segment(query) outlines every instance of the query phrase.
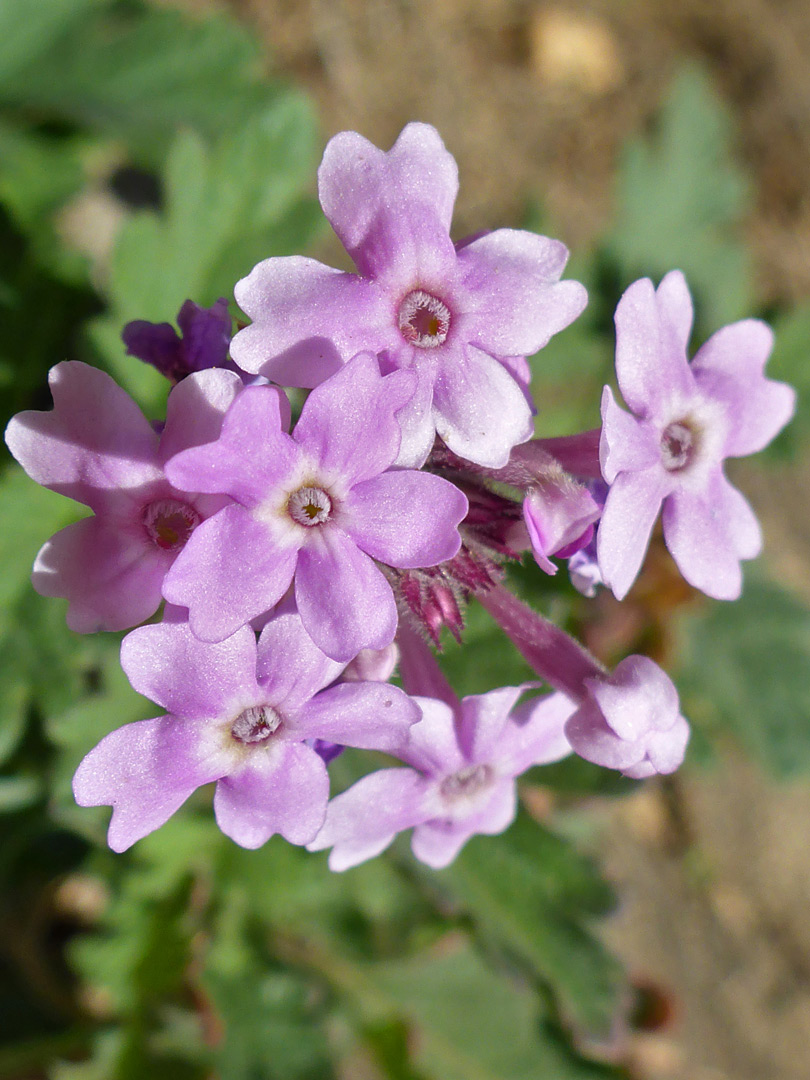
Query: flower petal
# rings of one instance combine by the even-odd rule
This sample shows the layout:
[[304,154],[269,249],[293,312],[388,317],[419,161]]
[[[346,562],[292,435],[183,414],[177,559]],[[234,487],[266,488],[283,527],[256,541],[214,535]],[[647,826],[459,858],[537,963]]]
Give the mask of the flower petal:
[[140,627],[125,638],[121,648],[121,664],[134,689],[157,703],[176,716],[191,720],[211,719],[226,716],[236,702],[239,709],[263,702],[266,698],[256,679],[256,638],[249,627],[242,627],[224,641],[214,644],[202,641],[192,634],[187,624],[172,622]]
[[120,853],[165,823],[197,787],[218,778],[227,767],[227,759],[207,732],[196,723],[186,722],[170,715],[129,724],[110,733],[83,759],[74,777],[73,790],[79,806],[112,805],[113,811],[108,837],[109,846]]
[[384,683],[349,682],[339,684],[319,693],[304,705],[294,718],[294,732],[304,738],[320,738],[343,745],[378,750],[398,755],[407,742],[410,728],[420,719],[419,706],[397,687]]
[[507,464],[511,448],[531,438],[533,430],[532,414],[520,387],[499,362],[473,346],[454,351],[444,360],[434,388],[434,409],[436,429],[450,450],[469,461],[491,468],[500,468]]
[[365,776],[329,803],[324,826],[307,848],[312,851],[333,847],[329,860],[330,869],[340,872],[377,855],[389,845],[397,833],[411,827],[424,819],[422,806],[429,783],[411,768],[382,769]]
[[612,590],[617,599],[623,599],[637,576],[649,543],[649,539],[663,499],[669,489],[670,483],[661,467],[655,466],[644,471],[621,473],[610,487],[597,534],[597,544],[599,567],[604,581]]
[[397,371],[382,377],[376,357],[369,353],[360,353],[325,383],[314,389],[307,399],[294,432],[295,441],[325,469],[350,485],[374,477],[390,466],[399,451],[402,433],[395,414],[412,396],[416,388],[416,377],[409,372]]
[[[263,628],[258,644],[258,678],[275,705],[293,715],[316,693],[334,681],[341,674],[344,665],[329,658],[318,647],[304,628],[299,613],[294,608],[276,613]],[[288,606],[286,599],[281,607]]]
[[347,663],[363,648],[383,648],[393,641],[397,624],[397,610],[390,585],[368,556],[344,533],[336,528],[326,528],[299,552],[296,576],[295,597],[304,626],[317,645],[330,657]]
[[734,600],[740,596],[742,588],[742,576],[737,549],[729,523],[723,514],[727,500],[718,500],[714,495],[719,483],[720,491],[727,482],[721,476],[705,492],[694,492],[683,489],[675,491],[664,501],[663,518],[664,538],[667,547],[687,582],[715,599]]
[[659,440],[654,426],[638,419],[621,408],[615,401],[611,388],[605,385],[601,403],[602,423],[599,450],[602,475],[608,484],[614,483],[618,474],[623,471],[639,472],[653,466],[661,460]]
[[140,539],[129,530],[113,527],[94,516],[70,525],[55,534],[40,550],[33,567],[32,584],[41,595],[68,599],[67,625],[78,633],[124,630],[143,622],[155,613],[162,601],[161,588],[166,572],[170,568],[173,556]]
[[452,862],[466,842],[475,834],[495,835],[503,832],[514,819],[517,807],[516,784],[510,780],[497,785],[487,805],[470,818],[451,822],[439,821],[429,821],[415,828],[411,847],[416,858],[434,869],[442,869]]
[[512,686],[497,689],[478,695],[471,695],[462,699],[457,726],[458,743],[467,760],[472,763],[487,762],[498,758],[498,744],[509,723],[510,713],[527,687],[521,686]]
[[558,282],[568,258],[568,251],[562,243],[527,231],[499,228],[464,246],[458,253],[459,270],[465,293],[465,312],[469,326],[469,340],[487,353],[509,357],[533,354],[547,344],[550,338],[575,320],[587,304],[587,291],[576,281]]
[[314,387],[338,371],[344,362],[362,350],[381,351],[389,344],[394,326],[390,303],[375,282],[331,268],[308,258],[293,256],[268,259],[258,264],[247,277],[238,282],[234,291],[239,304],[254,323],[238,332],[231,343],[231,355],[244,371],[260,373],[284,386]]
[[221,432],[223,417],[243,386],[242,380],[233,372],[220,369],[209,369],[187,376],[171,391],[167,402],[166,423],[160,439],[159,459],[163,464],[180,451],[217,440]]
[[163,584],[163,595],[169,602],[189,609],[189,622],[194,634],[205,641],[221,641],[252,619],[273,607],[288,588],[295,572],[298,553],[295,548],[280,546],[272,530],[236,504],[232,504],[198,526],[172,567]]
[[499,769],[504,773],[519,776],[531,766],[556,762],[567,756],[573,751],[565,732],[565,725],[578,706],[562,693],[552,693],[523,702],[512,712],[512,721],[505,729],[498,750]]
[[464,494],[449,481],[430,473],[407,470],[384,473],[355,486],[349,494],[346,505],[350,519],[344,528],[363,551],[382,562],[400,568],[429,567],[443,562],[457,554],[461,543],[458,526],[467,513],[468,503]]
[[456,713],[446,702],[427,697],[413,697],[422,714],[420,721],[410,729],[408,746],[398,756],[419,771],[431,776],[441,776],[456,772],[468,764],[458,742],[456,726]]
[[215,791],[214,807],[217,823],[222,831],[242,847],[253,849],[260,847],[275,833],[279,833],[292,844],[304,844],[314,839],[324,820],[329,792],[329,780],[326,766],[316,752],[303,744],[278,741],[273,744],[271,750],[252,754],[247,765],[237,773],[220,780]]

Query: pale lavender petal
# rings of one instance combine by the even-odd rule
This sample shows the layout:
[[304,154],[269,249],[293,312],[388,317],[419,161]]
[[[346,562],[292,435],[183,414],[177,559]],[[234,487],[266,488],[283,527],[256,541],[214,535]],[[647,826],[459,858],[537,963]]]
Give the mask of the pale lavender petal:
[[159,459],[162,464],[182,450],[214,441],[220,437],[223,417],[243,386],[242,381],[236,373],[220,369],[210,369],[187,376],[173,389],[168,397],[165,426],[160,438]]
[[511,448],[531,438],[533,430],[532,414],[520,387],[500,363],[474,346],[453,350],[451,356],[444,360],[434,388],[434,408],[436,429],[450,450],[459,456],[480,465],[499,469],[508,463]]
[[108,836],[109,845],[114,851],[121,852],[165,823],[197,787],[220,777],[227,768],[227,758],[200,725],[167,716],[131,723],[110,733],[83,760],[74,776],[73,789],[76,801],[81,806],[112,805],[113,813]]
[[157,703],[176,716],[191,720],[214,719],[263,702],[266,698],[256,679],[256,640],[250,627],[239,628],[232,636],[217,644],[203,642],[192,634],[187,624],[165,622],[136,629],[124,639],[121,649],[121,664],[134,689]]
[[464,494],[450,482],[433,474],[406,470],[385,473],[356,485],[349,494],[346,504],[348,519],[344,528],[363,551],[382,562],[398,568],[429,567],[445,561],[457,554],[461,543],[458,526],[467,514],[468,503]]
[[294,548],[282,547],[270,527],[256,520],[243,508],[233,504],[198,526],[172,567],[164,582],[163,595],[170,603],[189,608],[189,622],[195,635],[206,641],[221,641],[252,619],[273,607],[287,590],[294,575],[298,553]]
[[413,232],[425,218],[435,218],[435,239],[445,237],[447,242],[453,207],[458,187],[458,169],[434,127],[413,122],[405,127],[391,151],[386,154],[355,132],[342,132],[329,141],[318,173],[320,202],[327,217],[363,275],[374,276],[387,273],[393,263],[402,260],[411,262],[415,249],[422,248],[428,256],[435,246],[430,235],[414,243]]
[[[274,704],[293,715],[316,693],[337,679],[343,670],[343,664],[330,659],[318,647],[304,628],[300,617],[291,605],[291,609],[280,611],[269,620],[262,631],[258,648],[258,677]],[[286,599],[282,606],[288,605]]]
[[497,757],[499,769],[502,773],[518,776],[532,766],[559,761],[571,753],[572,748],[565,733],[565,725],[577,708],[576,704],[561,693],[552,693],[539,698],[534,698],[519,704],[512,714],[511,721],[504,730]]
[[274,741],[268,751],[255,751],[241,770],[220,780],[215,791],[214,808],[217,823],[222,831],[242,847],[253,849],[260,847],[274,834],[279,833],[292,844],[305,844],[313,840],[324,821],[329,793],[329,779],[325,764],[316,752],[302,743]]
[[608,484],[613,484],[621,471],[642,471],[661,462],[660,438],[654,425],[638,419],[621,408],[615,401],[611,388],[606,386],[603,391],[601,407],[602,425],[599,450],[602,475]]
[[527,687],[522,685],[500,688],[483,694],[468,696],[462,699],[456,730],[459,745],[466,759],[472,763],[486,762],[499,759],[498,746],[505,729],[509,724],[509,715]]
[[645,747],[643,742],[621,739],[607,723],[598,705],[593,701],[587,701],[570,717],[565,727],[565,734],[574,750],[580,757],[599,765],[625,772],[645,759]]
[[289,435],[282,429],[282,392],[271,386],[246,388],[236,398],[224,418],[219,439],[201,446],[195,446],[176,455],[166,464],[166,474],[174,486],[180,490],[228,494],[250,509],[261,502],[269,491],[290,476],[301,457],[301,452]]
[[623,599],[635,580],[647,550],[649,539],[663,499],[670,489],[670,480],[659,465],[641,472],[620,474],[610,488],[597,534],[597,542],[599,566],[604,581],[612,590],[617,599]]
[[670,324],[671,306],[667,308],[666,317],[661,311],[652,282],[648,279],[641,279],[630,286],[622,296],[615,313],[616,333],[616,372],[622,395],[633,412],[641,417],[651,416],[666,408],[669,401],[678,397],[687,398],[694,395],[694,382],[682,343],[684,326],[677,327]]
[[697,353],[691,365],[698,385],[708,396],[721,402],[729,420],[724,456],[742,456],[762,450],[791,419],[795,409],[796,394],[791,386],[764,377],[763,370],[773,344],[773,333],[766,324],[758,320],[749,319],[724,327],[712,336]]
[[283,385],[313,387],[339,370],[343,363],[362,350],[380,352],[389,344],[395,324],[389,301],[375,282],[333,269],[307,257],[270,258],[258,264],[235,288],[235,296],[241,308],[254,320],[252,325],[238,332],[230,345],[233,358],[244,371],[262,374]]
[[433,776],[441,776],[458,771],[468,764],[459,746],[455,726],[455,712],[446,702],[424,697],[414,697],[422,715],[421,720],[410,729],[408,746],[398,756],[421,772]]
[[20,413],[11,420],[6,431],[6,441],[12,453],[34,481],[99,511],[121,502],[121,495],[162,479],[156,464],[158,436],[133,400],[105,372],[78,361],[58,363],[48,374],[55,409],[48,412],[29,411]]
[[369,353],[360,353],[335,375],[310,393],[294,432],[295,441],[320,464],[321,468],[338,476],[349,485],[374,477],[390,466],[399,450],[402,433],[395,414],[412,396],[416,388],[416,377],[409,372],[397,371],[382,377],[376,357]]
[[357,655],[344,669],[341,676],[342,681],[371,681],[388,682],[395,672],[399,659],[399,649],[396,643],[379,650],[371,649],[363,649]]
[[694,318],[693,302],[684,275],[680,270],[674,270],[665,275],[656,290],[656,299],[661,317],[668,325],[671,338],[686,355]]
[[393,641],[397,625],[397,611],[391,587],[369,556],[359,550],[354,541],[337,528],[326,528],[300,551],[296,576],[295,593],[297,606],[305,627],[315,642],[327,655],[336,660],[346,662],[353,658],[361,648],[383,648]]
[[312,851],[333,847],[329,860],[330,869],[340,872],[377,855],[389,845],[397,833],[411,827],[424,819],[423,802],[430,783],[412,769],[398,768],[381,770],[365,776],[346,791],[330,801],[323,827],[307,848]]
[[652,733],[647,740],[647,755],[657,774],[669,774],[675,771],[683,761],[690,734],[689,726],[683,715],[678,715],[676,721],[668,730]]
[[582,285],[574,281],[558,282],[569,253],[563,243],[526,231],[500,228],[466,245],[458,254],[461,282],[468,295],[465,299],[465,312],[469,326],[469,340],[488,353],[504,356],[524,356],[538,351],[557,333],[575,320],[587,304],[587,293]]
[[408,740],[409,728],[421,719],[418,705],[397,687],[384,683],[370,683],[348,682],[334,686],[317,694],[299,710],[290,724],[291,731],[303,738],[320,738],[348,746],[384,751],[398,756]]
[[591,698],[595,701],[612,730],[624,740],[635,741],[642,739],[652,730],[668,731],[676,721],[679,708],[678,694],[672,681],[654,661],[645,656],[633,655],[621,660],[610,677],[588,680],[586,684]]
[[742,559],[753,559],[761,553],[763,542],[762,533],[757,519],[747,500],[718,470],[710,483],[710,496],[715,502],[719,518],[725,522],[726,532],[738,557]]
[[[707,491],[697,492],[681,489],[674,492],[665,500],[662,517],[665,543],[683,576],[692,586],[717,599],[734,600],[741,596],[742,576],[736,544],[730,530],[730,523],[721,515],[726,500],[720,501],[713,497],[713,484]],[[720,483],[727,483],[721,476]]]
[[435,441],[436,429],[432,406],[434,386],[438,369],[438,363],[434,355],[422,358],[409,369],[417,376],[417,386],[414,395],[396,414],[397,422],[400,426],[402,435],[399,451],[392,466],[400,468],[421,468],[429,456]]
[[514,819],[517,807],[516,786],[512,780],[497,785],[491,798],[483,809],[470,818],[450,822],[442,821],[429,821],[415,828],[411,845],[415,857],[435,870],[443,869],[454,860],[465,843],[475,834],[495,835],[504,831]]
[[33,567],[32,584],[41,595],[68,599],[67,625],[78,633],[123,630],[141,623],[154,614],[162,601],[161,586],[172,561],[172,554],[160,551],[133,531],[111,526],[99,518],[91,517],[70,525],[55,534],[40,550]]

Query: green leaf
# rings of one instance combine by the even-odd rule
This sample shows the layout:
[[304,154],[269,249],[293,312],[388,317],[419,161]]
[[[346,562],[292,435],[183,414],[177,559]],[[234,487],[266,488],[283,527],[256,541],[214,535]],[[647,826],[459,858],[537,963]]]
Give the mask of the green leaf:
[[604,914],[612,905],[611,893],[592,865],[567,843],[522,814],[512,827],[498,839],[474,838],[439,880],[440,887],[447,880],[459,905],[474,916],[477,927],[520,957],[553,991],[566,1018],[591,1035],[607,1035],[616,1014],[618,994],[622,984],[621,969],[584,924],[584,917]]
[[706,325],[714,327],[744,316],[751,307],[749,259],[736,231],[747,207],[749,184],[732,156],[733,133],[728,113],[703,71],[691,68],[683,71],[674,83],[660,113],[656,130],[651,137],[632,140],[624,148],[618,176],[618,215],[607,242],[607,250],[617,263],[624,282],[644,274],[659,278],[672,268],[681,268],[705,310]]
[[[99,8],[106,0],[38,0],[31,4],[20,3],[15,0],[0,0],[0,94],[21,70],[39,60],[44,52],[66,33],[72,24],[82,21],[91,8]],[[40,77],[44,81],[48,76],[47,70],[43,70]]]
[[810,438],[810,324],[810,306],[803,306],[777,316],[773,323],[775,337],[774,348],[767,367],[767,375],[771,378],[787,382],[795,388],[798,396],[796,414],[791,422],[770,446],[765,449],[766,456],[774,459],[797,456]]
[[707,616],[686,621],[684,634],[685,658],[678,678],[685,715],[715,738],[725,731],[733,734],[757,760],[777,776],[788,777],[808,772],[810,764],[810,612],[801,602],[774,584],[748,579],[742,598],[733,604],[714,604]]

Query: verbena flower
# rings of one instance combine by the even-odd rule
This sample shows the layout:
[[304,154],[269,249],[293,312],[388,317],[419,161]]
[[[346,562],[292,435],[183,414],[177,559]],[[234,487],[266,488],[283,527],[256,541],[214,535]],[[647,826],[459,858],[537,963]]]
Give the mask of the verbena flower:
[[682,273],[673,270],[655,290],[649,278],[629,286],[616,309],[616,369],[619,386],[631,413],[624,412],[615,402],[610,388],[605,388],[602,405],[603,428],[600,452],[603,475],[610,487],[598,532],[598,559],[603,578],[620,600],[626,595],[640,568],[654,523],[662,506],[665,543],[688,583],[715,598],[730,600],[741,595],[741,560],[755,557],[761,549],[761,529],[748,503],[723,475],[723,459],[751,454],[765,447],[789,420],[794,410],[795,392],[788,386],[766,378],[762,372],[772,345],[772,330],[759,320],[743,320],[719,330],[701,347],[690,364],[686,352],[693,316],[691,299]]
[[563,729],[575,706],[560,693],[517,703],[527,687],[519,686],[499,689],[451,702],[416,696],[422,719],[411,729],[407,747],[395,754],[410,767],[385,769],[367,775],[330,802],[323,828],[308,846],[311,851],[330,847],[329,868],[342,871],[377,855],[391,843],[397,833],[413,827],[412,848],[416,858],[437,870],[451,863],[467,840],[475,834],[496,834],[506,830],[516,813],[516,778],[533,765],[557,761],[571,752]]
[[48,376],[55,404],[51,412],[24,411],[11,420],[6,433],[8,447],[32,479],[89,507],[95,515],[65,527],[43,546],[34,564],[32,583],[41,595],[68,598],[67,625],[81,633],[129,628],[151,616],[162,602],[161,587],[166,573],[198,525],[229,499],[173,485],[165,477],[164,464],[174,453],[217,438],[224,413],[243,385],[233,372],[203,371],[179,383],[169,395],[166,424],[159,436],[132,399],[105,372],[77,361],[56,364]]
[[304,624],[316,643],[332,658],[348,662],[363,648],[381,649],[392,642],[398,620],[392,588],[373,560],[399,568],[430,566],[451,558],[461,546],[457,527],[467,511],[467,499],[451,483],[433,474],[408,470],[388,471],[401,444],[397,414],[413,393],[413,375],[402,371],[382,378],[375,357],[361,354],[309,395],[292,437],[282,430],[277,394],[269,387],[245,388],[226,415],[219,441],[178,454],[166,467],[174,483],[229,495],[235,501],[196,530],[163,586],[168,601],[188,608],[191,628],[203,640],[220,640],[279,601],[294,579],[296,601]]
[[345,682],[329,687],[343,667],[326,657],[312,642],[294,611],[282,611],[267,623],[258,642],[247,626],[219,644],[199,642],[184,623],[170,622],[139,628],[126,637],[122,647],[121,662],[134,688],[169,711],[164,716],[129,724],[108,734],[82,761],[74,778],[74,794],[79,805],[111,805],[113,810],[108,839],[112,850],[122,851],[163,824],[199,786],[215,781],[214,809],[220,829],[243,847],[256,848],[277,832],[296,845],[312,841],[324,820],[330,785],[325,763],[308,739],[397,753],[406,742],[408,727],[420,718],[418,709],[399,688],[376,682]]
[[313,387],[361,350],[378,353],[386,370],[411,367],[419,378],[416,392],[401,417],[405,434],[398,463],[414,467],[424,462],[437,432],[452,451],[471,461],[495,467],[505,464],[511,448],[532,434],[531,408],[525,397],[526,356],[537,351],[581,313],[587,298],[580,283],[559,280],[569,254],[562,243],[524,231],[499,228],[455,247],[448,234],[458,185],[457,166],[433,127],[415,123],[407,125],[390,152],[384,153],[354,131],[341,133],[329,142],[319,172],[319,195],[325,213],[358,268],[358,274],[344,273],[302,257],[271,258],[261,263],[236,286],[235,298],[254,323],[235,336],[231,351],[239,366],[285,385]]

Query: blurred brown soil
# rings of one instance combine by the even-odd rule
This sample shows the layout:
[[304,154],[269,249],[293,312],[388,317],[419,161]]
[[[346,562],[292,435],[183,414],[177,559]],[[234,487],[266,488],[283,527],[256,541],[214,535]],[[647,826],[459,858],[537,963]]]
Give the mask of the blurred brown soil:
[[[462,183],[455,225],[457,234],[519,222],[528,197],[541,195],[563,240],[572,248],[588,243],[610,219],[613,176],[619,146],[649,121],[679,66],[691,59],[704,63],[733,111],[739,135],[738,151],[755,183],[756,204],[745,228],[756,258],[758,292],[765,299],[786,301],[810,299],[810,9],[805,0],[586,0],[566,3],[536,0],[218,0],[257,29],[276,70],[310,91],[319,109],[325,137],[350,127],[388,148],[406,121],[419,119],[436,124],[460,164]],[[630,799],[598,808],[599,849],[623,902],[605,932],[636,976],[673,1000],[674,1018],[668,1027],[633,1038],[632,1053],[638,1080],[807,1080],[810,1071],[810,783],[774,786],[730,750],[714,772],[690,771],[672,782],[646,784]],[[773,571],[810,599],[810,547],[806,501],[795,494],[807,490],[810,472],[799,466],[779,474],[754,471],[741,481],[763,516]],[[185,7],[214,7],[212,0],[181,0]]]

